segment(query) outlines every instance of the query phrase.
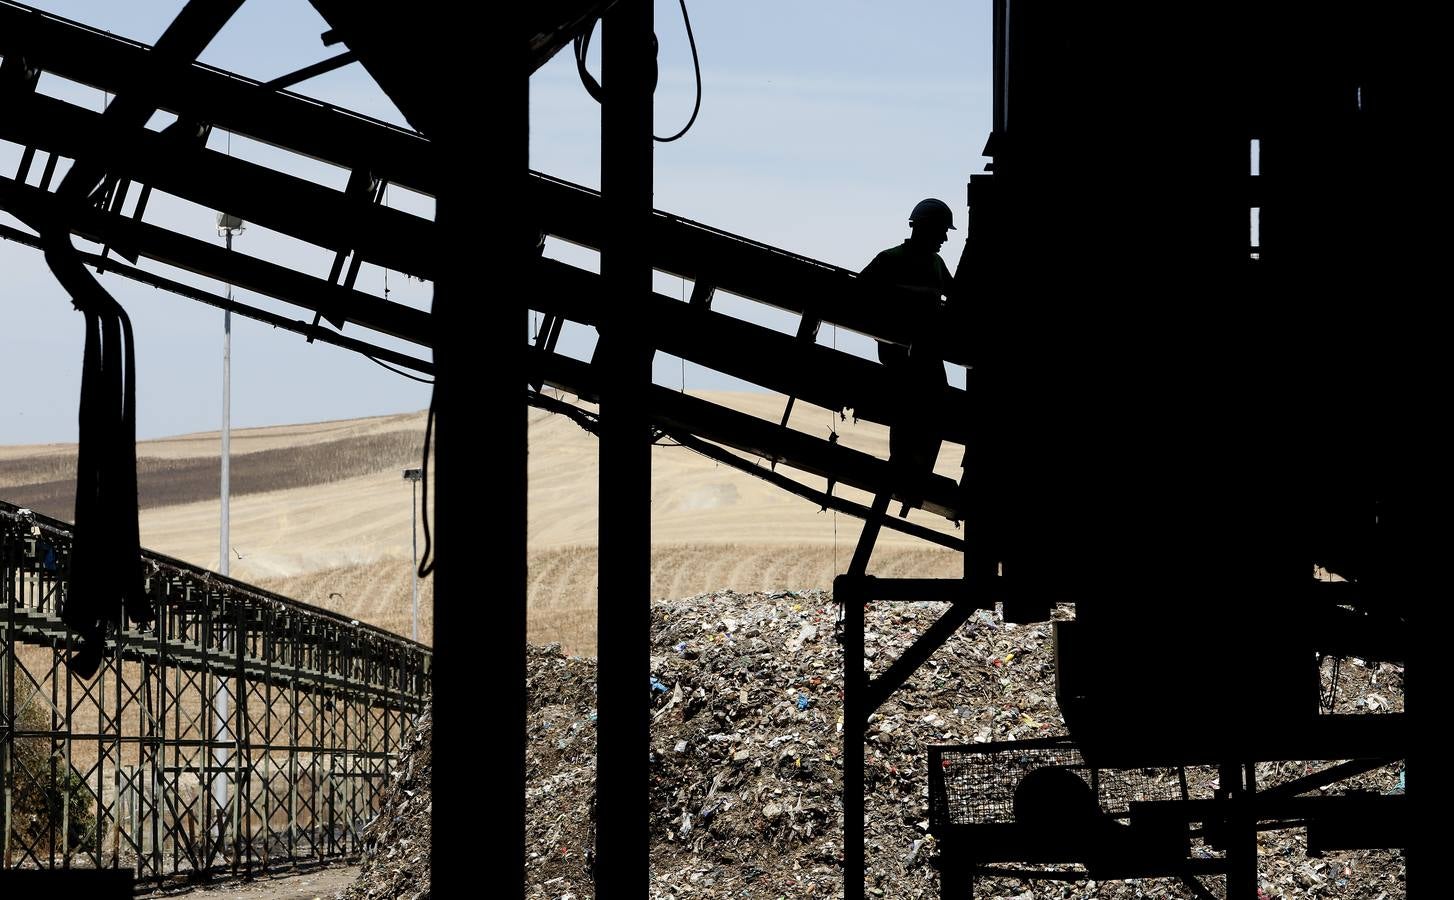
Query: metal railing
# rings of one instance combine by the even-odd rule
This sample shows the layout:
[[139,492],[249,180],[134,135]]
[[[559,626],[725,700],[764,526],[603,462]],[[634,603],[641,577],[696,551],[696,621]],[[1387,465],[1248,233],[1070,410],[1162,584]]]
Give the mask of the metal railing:
[[[70,676],[65,663],[73,639],[63,622],[72,534],[68,525],[0,501],[0,784],[3,788],[3,868],[131,868],[139,880],[157,881],[189,873],[279,869],[358,853],[362,829],[374,813],[413,716],[423,711],[430,686],[431,650],[417,643],[149,551],[139,560],[157,620],[142,630],[125,625],[107,635],[105,659],[89,682]],[[220,693],[228,699],[227,729],[218,731],[212,713]]]

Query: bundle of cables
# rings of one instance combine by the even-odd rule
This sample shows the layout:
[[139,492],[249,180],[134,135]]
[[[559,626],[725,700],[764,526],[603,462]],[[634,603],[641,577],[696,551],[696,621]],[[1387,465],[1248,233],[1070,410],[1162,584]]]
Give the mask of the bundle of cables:
[[[135,432],[136,420],[136,373],[132,325],[123,307],[93,278],[71,241],[64,213],[60,219],[37,223],[48,266],[72,298],[73,305],[86,319],[80,404],[74,530],[67,586],[59,612],[77,641],[66,661],[71,672],[85,679],[94,676],[104,655],[107,626],[120,627],[123,610],[134,625],[154,622],[155,613],[143,585],[139,538]],[[77,161],[56,192],[66,213],[77,211],[87,204],[105,201],[111,187],[101,166]]]
[[[88,679],[96,673],[104,656],[107,627],[119,628],[123,612],[136,625],[155,621],[155,611],[145,591],[140,557],[135,436],[136,414],[136,373],[132,327],[128,315],[90,273],[70,238],[70,230],[91,205],[107,205],[116,186],[115,177],[97,157],[77,158],[56,192],[57,211],[20,216],[40,235],[47,263],[86,320],[81,391],[74,532],[67,585],[59,612],[75,640],[66,660],[71,673]],[[243,0],[189,0],[147,55],[158,61],[193,61],[241,5]],[[156,109],[138,96],[122,94],[109,101],[102,114],[97,146],[124,147],[123,131],[144,127]]]

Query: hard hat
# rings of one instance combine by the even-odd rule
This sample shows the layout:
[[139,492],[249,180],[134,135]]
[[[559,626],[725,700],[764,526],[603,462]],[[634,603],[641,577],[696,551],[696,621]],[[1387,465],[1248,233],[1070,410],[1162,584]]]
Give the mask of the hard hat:
[[914,208],[910,217],[910,224],[941,225],[950,230],[956,230],[953,223],[952,212],[949,206],[941,200],[933,198],[921,200]]

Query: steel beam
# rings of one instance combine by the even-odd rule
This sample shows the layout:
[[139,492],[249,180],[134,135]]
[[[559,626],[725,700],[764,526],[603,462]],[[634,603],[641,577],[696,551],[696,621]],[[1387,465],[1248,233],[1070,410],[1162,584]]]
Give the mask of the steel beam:
[[[456,74],[467,77],[478,72],[478,64],[485,58],[478,43],[472,47],[458,36],[462,31],[478,38],[477,30],[456,19],[456,8],[437,0],[421,0],[407,7],[380,7],[343,0],[309,0],[330,26],[331,43],[342,41],[357,55],[364,67],[414,128],[436,139],[460,130],[459,122],[440,79]],[[508,32],[513,41],[525,41],[524,28],[508,29],[499,10],[492,10],[489,31],[496,33]],[[514,54],[500,53],[488,61],[504,76],[506,59],[516,63]],[[399,47],[432,48],[430,52],[401,53]],[[517,13],[510,12],[510,23],[516,24]],[[525,64],[523,53],[517,62]]]
[[[892,291],[865,293],[854,272],[658,210],[653,212],[647,233],[652,264],[656,269],[731,292],[814,321],[832,323],[869,336],[906,344],[922,338],[921,329],[903,318]],[[531,198],[544,232],[568,242],[599,249],[611,231],[596,191],[536,172],[531,178]],[[971,362],[957,345],[945,348],[945,360],[963,364]],[[945,311],[933,331],[956,326],[958,318]]]
[[[354,322],[364,327],[426,346],[433,340],[429,314],[281,266],[235,251],[231,253],[214,244],[180,235],[159,227],[91,207],[77,210],[68,226],[80,237],[116,247],[125,247],[151,259],[321,313],[327,318]],[[0,177],[0,206],[26,221],[43,221],[57,212],[54,194]]]
[[650,778],[650,708],[644,692],[649,677],[650,639],[651,432],[645,401],[651,382],[651,346],[642,330],[652,277],[647,227],[652,211],[652,92],[655,79],[651,0],[619,0],[603,23],[601,176],[605,214],[612,228],[601,252],[601,272],[611,311],[602,322],[597,357],[602,368],[599,515],[597,818],[596,896],[605,900],[642,897],[649,893]]
[[[433,363],[322,329],[301,320],[292,319],[196,288],[96,254],[81,252],[80,258],[98,270],[114,274],[272,326],[284,330],[426,374],[433,374]],[[41,239],[17,229],[0,224],[0,237],[41,250]]]
[[[862,519],[867,517],[870,511],[868,507],[831,494],[815,490],[772,469],[765,468],[716,444],[696,437],[688,432],[663,428],[663,433],[685,448],[772,484],[781,489],[815,503],[824,511],[830,509]],[[531,405],[549,412],[565,415],[593,434],[598,433],[599,425],[596,417],[579,408],[531,390],[528,396]],[[884,521],[886,527],[959,552],[964,551],[964,542],[958,538],[902,519],[891,518]],[[653,411],[653,422],[660,427],[661,422]]]
[[866,715],[871,715],[923,665],[931,655],[953,636],[978,608],[972,601],[953,604],[908,648],[879,676],[870,680],[865,689],[864,710]]
[[[252,79],[200,65],[161,61],[143,45],[13,4],[0,4],[0,52],[25,54],[29,64],[110,92],[144,95],[159,108],[353,170],[365,170],[392,183],[433,195],[437,193],[439,168],[435,146],[418,134],[296,95],[271,90]],[[852,272],[661,211],[654,211],[650,224],[649,251],[655,268],[715,285],[761,302],[887,340],[909,342],[914,337],[895,314],[889,298],[861,297]],[[532,208],[542,211],[549,234],[599,249],[606,233],[599,193],[537,172],[531,177]]]
[[531,55],[530,65],[532,72],[537,70],[574,38],[595,26],[597,21],[617,0],[546,0],[546,2],[532,4],[528,30]]
[[[0,6],[0,47],[26,53],[31,64],[112,92],[141,92],[161,108],[354,170],[364,170],[393,183],[432,194],[438,191],[436,149],[420,135],[296,96],[273,92],[250,79],[201,66],[158,61],[140,45],[46,15],[23,13],[11,6]],[[651,218],[649,251],[655,268],[721,287],[761,302],[887,340],[910,342],[915,335],[896,316],[891,298],[861,296],[852,272],[657,210]],[[549,233],[599,249],[605,234],[599,193],[537,173],[531,177],[532,205],[542,211]],[[254,212],[249,220],[263,222]]]
[[337,250],[354,249],[371,262],[421,278],[434,279],[437,267],[434,223],[405,212],[350,199],[343,192],[209,149],[188,146],[165,134],[113,122],[110,117],[44,95],[28,94],[11,98],[0,121],[0,137],[105,168],[108,173],[123,176],[325,248]]
[[[894,491],[893,470],[888,462],[828,440],[776,426],[771,422],[653,384],[646,392],[647,413],[653,423],[673,434],[690,434],[753,455],[778,459],[782,464],[874,494]],[[545,383],[595,403],[599,398],[601,373],[591,365],[559,354],[544,354],[537,358]],[[922,508],[950,519],[960,518],[962,505],[957,484],[944,476],[934,475],[928,479]]]
[[[855,417],[889,425],[901,419],[904,406],[888,385],[881,365],[826,346],[800,344],[795,337],[699,306],[695,307],[645,289],[633,300],[634,326],[651,347],[831,410],[853,409]],[[536,260],[535,276],[526,296],[531,308],[599,328],[607,322],[613,307],[602,276],[551,259]],[[934,406],[945,411],[934,424],[943,439],[963,444],[966,439],[966,422],[955,411],[965,409],[965,391],[947,386]]]
[[[402,111],[432,136],[439,152],[442,186],[435,212],[442,257],[432,310],[436,373],[434,402],[435,460],[422,494],[435,502],[435,764],[440,784],[486,767],[490,773],[492,839],[480,844],[478,798],[467,789],[434,792],[431,867],[436,884],[473,885],[499,897],[525,897],[527,413],[524,394],[527,365],[522,335],[528,324],[528,311],[517,290],[538,238],[524,207],[523,182],[528,171],[529,131],[527,48],[519,7],[505,5],[489,9],[489,27],[476,29],[458,20],[458,6],[430,1],[382,19],[371,5],[313,0]],[[483,114],[443,115],[439,111],[477,86],[489,95]],[[481,750],[478,685],[490,684],[489,743]],[[480,572],[488,572],[490,601],[480,603]],[[478,441],[480,424],[488,423],[491,439],[486,449]],[[481,133],[488,134],[488,165],[482,155]],[[429,52],[398,53],[402,45]],[[373,31],[369,41],[359,42],[360,31]],[[489,277],[481,277],[482,248]],[[389,33],[404,18],[405,30]]]
[[357,61],[357,56],[349,50],[328,59],[315,63],[269,81],[262,86],[271,90],[280,90],[343,67]]
[[292,93],[270,90],[254,79],[201,64],[159,60],[147,46],[17,4],[0,2],[0,55],[23,55],[36,67],[113,94],[134,93],[148,97],[157,108],[349,169],[366,169],[394,184],[433,195],[438,187],[439,170],[430,143],[417,133]]

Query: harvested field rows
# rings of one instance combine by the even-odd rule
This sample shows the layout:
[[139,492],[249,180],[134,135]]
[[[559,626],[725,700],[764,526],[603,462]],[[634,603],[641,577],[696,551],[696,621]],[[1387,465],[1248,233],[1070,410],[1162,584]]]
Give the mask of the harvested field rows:
[[[789,544],[726,544],[654,545],[652,552],[652,601],[673,600],[728,588],[745,591],[831,589],[834,573],[845,567],[853,549],[851,543],[838,546]],[[529,559],[529,638],[532,643],[559,642],[567,654],[594,655],[596,651],[596,547],[578,546],[531,552]],[[962,572],[962,557],[950,551],[893,546],[876,552],[869,573],[893,577],[958,577]]]
[[[422,435],[411,432],[389,432],[288,448],[278,448],[232,455],[230,484],[233,497],[337,482],[366,474],[417,463],[422,454]],[[0,461],[0,483],[9,501],[67,521],[73,518],[75,487],[75,455],[45,455]],[[138,498],[140,509],[175,506],[215,499],[220,496],[220,462],[218,456],[176,458],[139,456],[137,462]]]
[[[410,485],[400,478],[401,467],[416,464],[422,451],[424,414],[413,413],[367,419],[233,431],[231,575],[406,636],[411,633],[410,548]],[[861,524],[849,516],[820,512],[816,505],[682,448],[665,446],[653,450],[652,513],[652,599],[673,599],[719,589],[827,588],[851,555]],[[559,642],[575,653],[594,653],[598,472],[596,439],[564,417],[532,410],[529,415],[529,635],[532,642]],[[214,570],[220,566],[218,540],[218,436],[212,432],[139,443],[142,544],[159,552]],[[74,444],[0,448],[0,497],[69,519],[73,491]],[[878,574],[948,577],[960,574],[957,555],[888,530],[881,537],[871,570]],[[799,403],[793,411],[792,427],[820,436],[836,429],[842,445],[881,456],[887,455],[887,429]],[[785,399],[773,394],[717,394],[706,398],[776,423]],[[421,581],[421,639],[432,641],[432,581]],[[945,444],[937,470],[957,479],[961,448]],[[953,523],[914,510],[910,520],[955,535]],[[821,490],[824,481],[779,466],[777,470]],[[839,485],[835,493],[864,503],[871,499]]]
[[[733,585],[749,590],[830,588],[834,572],[847,562],[852,546],[796,545],[657,545],[652,553],[652,600],[658,601],[696,595]],[[559,642],[568,652],[585,655],[595,654],[596,618],[596,547],[572,546],[533,551],[528,558],[529,639],[533,643]],[[387,560],[265,580],[259,585],[305,602],[408,636],[411,629],[411,581],[409,560]],[[950,551],[891,547],[876,553],[870,572],[881,576],[956,577],[960,574],[961,558]],[[433,642],[433,579],[420,580],[420,632],[423,643]]]
[[[412,589],[411,566],[409,559],[392,559],[377,562],[344,566],[285,577],[264,579],[258,586],[298,600],[408,637],[412,629]],[[433,644],[433,578],[420,578],[420,641],[426,644]]]

